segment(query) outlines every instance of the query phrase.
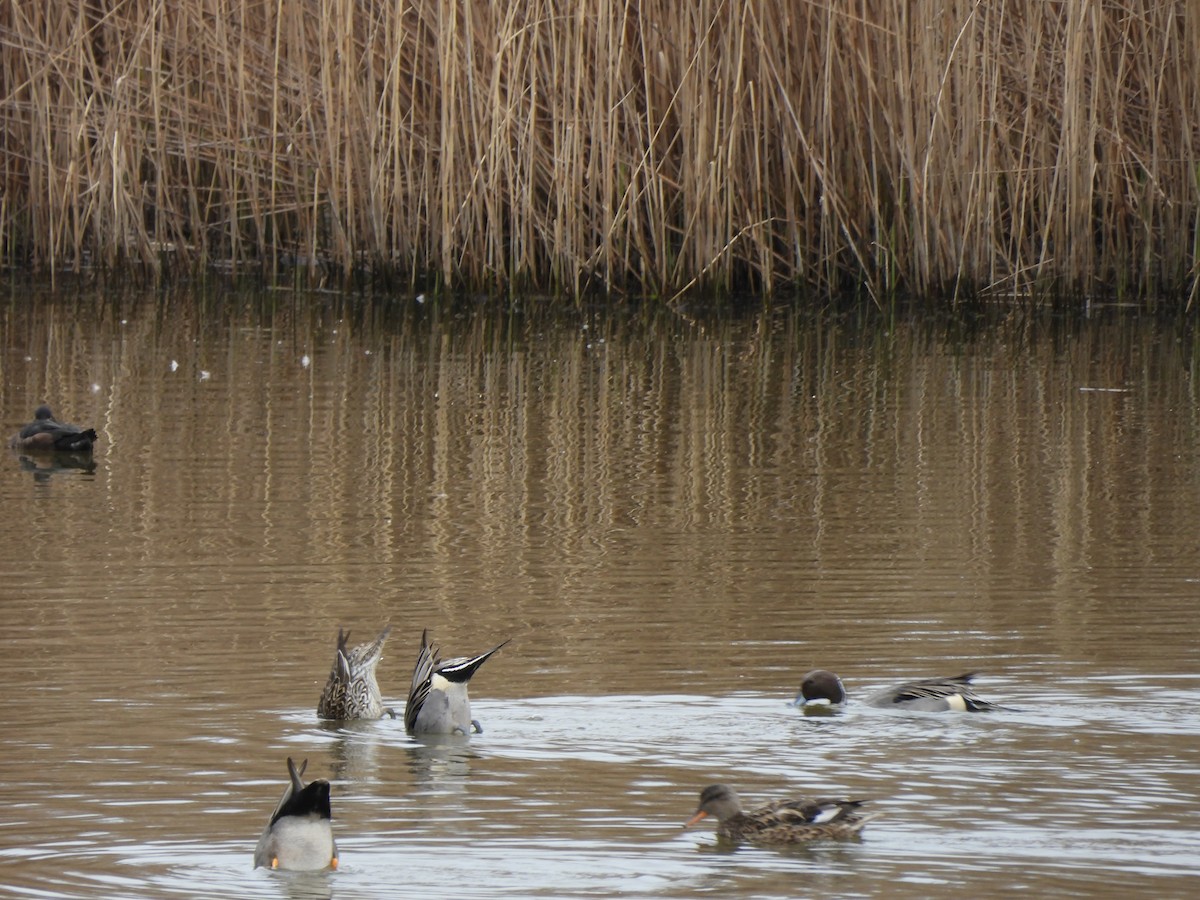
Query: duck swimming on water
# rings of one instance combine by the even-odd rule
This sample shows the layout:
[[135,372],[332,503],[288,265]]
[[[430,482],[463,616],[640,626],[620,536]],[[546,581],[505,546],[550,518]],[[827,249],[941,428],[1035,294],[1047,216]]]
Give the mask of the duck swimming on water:
[[747,841],[766,844],[795,844],[821,839],[849,839],[857,837],[866,823],[879,814],[862,810],[863,800],[830,799],[787,799],[775,801],[750,811],[744,811],[737,793],[728,785],[716,784],[707,787],[701,792],[699,805],[695,814],[683,827],[688,828],[709,816],[717,818],[717,836],[732,841]]
[[83,429],[72,424],[59,422],[55,419],[51,408],[43,403],[35,410],[34,421],[26,425],[10,438],[9,447],[15,449],[56,451],[65,452],[90,452],[98,439],[96,431],[91,428]]
[[[975,693],[971,683],[976,673],[969,672],[954,677],[917,680],[906,682],[871,695],[864,701],[868,706],[924,712],[960,711],[975,712],[999,709],[998,705],[980,697]],[[805,675],[794,705],[803,707],[813,703],[825,703],[839,707],[847,702],[847,694],[839,677],[828,670],[814,670]]]

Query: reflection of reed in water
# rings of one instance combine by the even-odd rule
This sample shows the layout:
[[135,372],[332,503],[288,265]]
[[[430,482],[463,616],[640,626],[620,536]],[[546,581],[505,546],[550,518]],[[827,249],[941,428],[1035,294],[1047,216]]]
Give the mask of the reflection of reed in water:
[[[731,601],[748,593],[812,603],[840,573],[869,566],[886,604],[917,596],[975,592],[970,620],[988,628],[990,586],[1041,586],[1084,602],[1029,609],[1030,621],[1068,645],[1085,641],[1089,568],[1145,558],[1200,490],[1159,463],[1189,444],[1195,408],[1190,346],[1163,340],[1159,325],[1142,320],[1039,323],[995,318],[977,327],[763,313],[744,318],[686,320],[653,313],[597,317],[389,312],[377,306],[208,302],[177,294],[167,315],[153,300],[123,298],[80,317],[75,305],[8,306],[2,314],[15,351],[35,361],[0,371],[5,407],[27,409],[30,397],[70,395],[75,418],[100,423],[104,461],[95,481],[108,507],[105,524],[146,557],[175,545],[188,560],[219,561],[218,580],[241,565],[280,574],[282,603],[303,599],[312,615],[339,621],[345,593],[370,582],[369,614],[402,616],[410,602],[451,622],[537,620],[548,597],[564,616],[557,648],[588,664],[588,634],[600,617],[636,623],[640,604],[687,603],[728,636],[756,630],[756,611]],[[776,569],[744,563],[757,534],[790,533],[791,547]],[[74,518],[61,525],[66,542],[90,538],[94,523]],[[637,636],[628,639],[661,645],[670,635]],[[810,638],[824,638],[816,616]]]

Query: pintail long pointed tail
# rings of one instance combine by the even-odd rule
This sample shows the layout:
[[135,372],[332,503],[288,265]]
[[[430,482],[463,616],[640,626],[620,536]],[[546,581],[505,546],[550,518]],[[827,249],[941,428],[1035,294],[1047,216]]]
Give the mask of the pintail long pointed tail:
[[42,404],[36,409],[34,420],[20,429],[9,441],[10,448],[17,449],[80,453],[91,452],[98,439],[96,431],[92,428],[81,428],[72,424],[57,421],[48,405]]
[[462,684],[469,682],[476,672],[490,657],[509,643],[511,639],[507,639],[491,649],[474,657],[453,659],[440,662],[435,669],[436,673],[453,683]]
[[[298,768],[295,763],[293,758],[289,757],[286,759],[291,789],[293,793],[303,790],[304,784],[302,777],[307,768],[308,760],[304,759]],[[275,816],[278,817],[278,809]]]
[[426,628],[422,633],[421,644],[414,670],[404,714],[406,731],[411,734],[468,734],[483,731],[478,721],[471,718],[468,691],[468,683],[483,663],[510,641],[506,640],[478,656],[440,660],[438,646],[429,642]]
[[392,627],[388,624],[373,641],[347,649],[350,632],[339,628],[338,641],[333,664],[317,708],[317,713],[321,718],[333,720],[379,719],[385,712],[375,670],[382,656],[383,647]]
[[305,784],[302,777],[307,765],[307,759],[297,768],[291,757],[287,759],[289,783],[267,824],[256,847],[254,861],[256,867],[293,870],[313,870],[336,867],[338,863],[337,848],[332,834],[330,794],[330,785],[327,780],[317,779]]

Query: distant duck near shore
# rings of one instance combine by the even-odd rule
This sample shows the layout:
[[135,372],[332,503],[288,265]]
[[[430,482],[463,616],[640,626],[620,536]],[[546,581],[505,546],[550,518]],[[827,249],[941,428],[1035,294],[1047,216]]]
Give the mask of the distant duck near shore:
[[78,453],[91,451],[98,438],[95,430],[91,428],[84,429],[72,424],[58,422],[48,405],[43,404],[36,409],[34,421],[26,425],[9,440],[9,447],[15,449],[53,451]]

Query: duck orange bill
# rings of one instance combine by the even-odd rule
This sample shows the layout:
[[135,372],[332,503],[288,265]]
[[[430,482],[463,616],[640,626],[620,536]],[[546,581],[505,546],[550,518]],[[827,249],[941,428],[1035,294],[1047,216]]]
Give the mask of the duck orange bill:
[[699,822],[709,814],[705,810],[700,810],[690,819],[682,827],[687,828]]

